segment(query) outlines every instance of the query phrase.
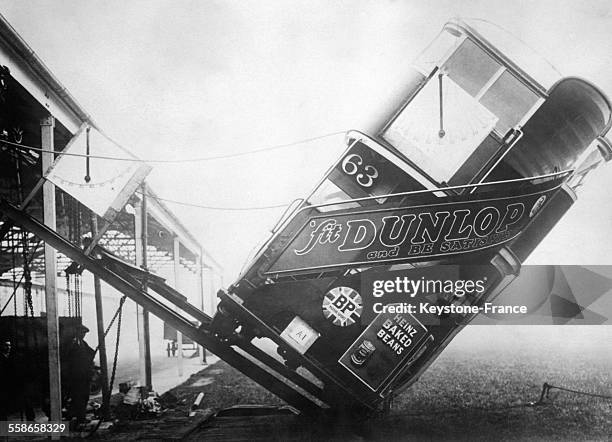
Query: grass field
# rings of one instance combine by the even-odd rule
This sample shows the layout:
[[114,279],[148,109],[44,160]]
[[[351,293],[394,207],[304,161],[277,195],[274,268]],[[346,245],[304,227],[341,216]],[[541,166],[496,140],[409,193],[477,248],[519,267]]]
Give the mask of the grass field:
[[535,327],[494,327],[480,326],[469,329],[457,338],[416,384],[394,401],[393,414],[385,424],[373,429],[370,435],[394,440],[405,435],[435,439],[453,438],[491,440],[609,440],[612,436],[612,401],[553,390],[545,405],[530,407],[529,403],[538,400],[543,383],[612,396],[612,327]]
[[[363,423],[356,431],[366,440],[610,440],[612,433],[612,401],[553,390],[545,405],[533,407],[527,404],[538,400],[543,382],[573,389],[608,395],[612,395],[612,326],[567,326],[563,327],[541,326],[474,326],[461,333],[416,384],[395,398],[390,415]],[[206,407],[220,408],[240,404],[281,404],[280,400],[225,364],[220,362],[199,373],[173,391],[180,397],[190,400],[202,390],[205,394]],[[344,439],[330,427],[330,435]]]

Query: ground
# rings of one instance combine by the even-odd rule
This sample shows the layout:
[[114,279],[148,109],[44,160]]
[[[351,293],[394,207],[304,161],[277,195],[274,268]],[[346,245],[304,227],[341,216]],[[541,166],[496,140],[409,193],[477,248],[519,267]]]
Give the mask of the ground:
[[[293,424],[289,433],[279,430],[279,420],[271,422],[257,421],[245,440],[257,440],[256,429],[272,428],[262,439],[288,439],[315,440],[326,438],[341,440],[404,440],[408,439],[447,440],[609,440],[612,433],[612,401],[605,399],[553,390],[543,406],[528,405],[538,400],[543,382],[599,394],[612,394],[612,356],[610,350],[610,328],[603,327],[587,330],[578,326],[571,330],[555,330],[532,327],[519,332],[499,330],[481,326],[460,336],[425,373],[420,380],[394,400],[390,415],[358,424],[343,425],[330,422],[303,425]],[[173,413],[185,416],[197,393],[204,392],[203,407],[218,409],[239,404],[283,404],[280,400],[224,363],[219,362],[204,369],[170,392],[180,401]],[[195,440],[205,438],[210,430],[200,429],[190,435]],[[234,427],[227,430],[233,439],[240,440],[240,430]],[[580,332],[580,339],[571,337]]]

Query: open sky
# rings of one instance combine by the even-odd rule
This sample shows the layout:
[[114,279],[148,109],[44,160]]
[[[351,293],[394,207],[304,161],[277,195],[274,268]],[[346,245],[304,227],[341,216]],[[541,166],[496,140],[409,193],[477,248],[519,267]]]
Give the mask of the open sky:
[[[0,11],[98,123],[113,138],[142,158],[189,158],[243,151],[358,128],[381,91],[398,83],[414,57],[432,40],[449,18],[456,16],[484,18],[503,26],[543,54],[565,74],[586,77],[612,96],[612,4],[607,0],[583,1],[366,1],[114,1],[63,0],[59,2],[26,0],[0,1]],[[343,136],[337,135],[311,143],[236,159],[156,166],[148,182],[161,197],[203,205],[241,207],[283,204],[306,194],[343,148]],[[588,181],[574,208],[530,258],[531,263],[589,264],[612,263],[612,199],[608,193],[612,183],[612,167],[597,170]],[[168,204],[225,268],[228,283],[235,277],[249,251],[263,238],[282,212],[282,208],[246,212],[205,210]]]

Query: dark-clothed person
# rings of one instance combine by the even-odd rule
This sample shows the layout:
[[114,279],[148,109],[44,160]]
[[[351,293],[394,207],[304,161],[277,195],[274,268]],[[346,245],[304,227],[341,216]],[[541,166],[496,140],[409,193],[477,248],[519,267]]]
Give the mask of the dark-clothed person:
[[71,418],[76,418],[78,424],[85,422],[85,415],[90,393],[90,383],[93,371],[93,359],[95,352],[84,340],[85,334],[90,330],[86,327],[81,325],[77,330],[75,338],[71,342],[66,352],[66,365],[65,370],[67,375],[66,379],[67,395],[71,400],[68,413]]
[[22,375],[22,371],[12,350],[12,343],[10,339],[0,339],[0,421],[6,421],[10,413],[18,411],[25,417],[27,421],[33,421],[35,417],[34,411],[30,401],[29,395],[25,387],[25,380]]
[[2,339],[0,343],[0,421],[6,421],[9,413],[11,409],[10,405],[15,396],[15,382],[14,378],[16,373],[16,369],[14,361],[11,354],[11,341],[7,339]]

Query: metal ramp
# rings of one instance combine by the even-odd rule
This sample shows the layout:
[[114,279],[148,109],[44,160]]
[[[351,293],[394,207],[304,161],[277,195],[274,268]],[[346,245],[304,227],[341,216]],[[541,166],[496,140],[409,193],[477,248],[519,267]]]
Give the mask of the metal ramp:
[[[339,412],[349,409],[353,412],[360,410],[365,411],[372,409],[316,364],[307,362],[305,368],[309,373],[303,376],[251,343],[253,336],[240,335],[238,320],[234,323],[237,329],[223,330],[228,327],[227,314],[244,321],[257,329],[261,336],[277,341],[279,335],[240,304],[239,298],[224,292],[219,293],[225,308],[232,311],[220,311],[213,319],[188,302],[184,296],[168,285],[159,277],[123,261],[100,246],[96,246],[91,255],[85,254],[83,250],[69,242],[55,231],[5,200],[0,200],[0,211],[6,219],[32,233],[69,258],[183,334],[204,347],[262,386],[305,414],[319,414],[322,410]],[[150,289],[168,303],[141,289],[144,278]],[[305,360],[296,351],[295,359]],[[224,320],[216,321],[217,316],[222,316]],[[216,326],[222,322],[223,327]]]

